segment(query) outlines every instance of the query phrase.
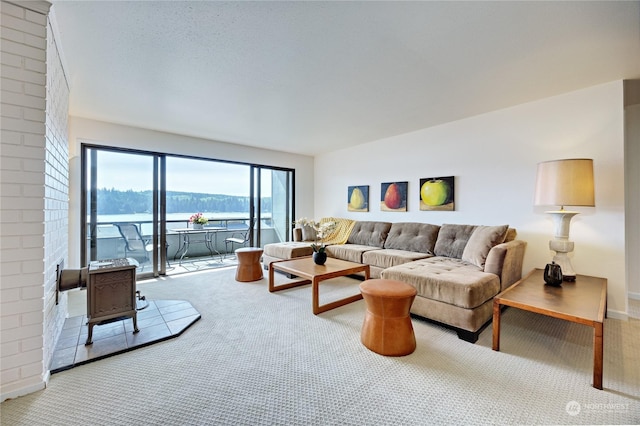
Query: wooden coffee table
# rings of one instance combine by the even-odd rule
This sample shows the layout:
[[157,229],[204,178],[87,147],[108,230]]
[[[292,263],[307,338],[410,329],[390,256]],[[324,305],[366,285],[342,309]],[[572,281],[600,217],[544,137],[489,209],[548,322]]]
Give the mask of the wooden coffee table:
[[545,285],[543,277],[544,270],[535,269],[526,276],[506,290],[494,297],[493,314],[493,350],[499,351],[500,345],[500,321],[501,305],[511,306],[528,311],[576,323],[590,326],[594,328],[594,354],[593,387],[602,390],[603,366],[603,324],[606,312],[607,296],[607,279],[582,275],[576,275],[576,282],[563,282],[562,287],[556,287]]
[[[302,257],[291,260],[275,261],[270,264],[269,269],[269,293],[312,283],[312,308],[315,315],[347,304],[364,298],[361,293],[323,305],[319,305],[319,282],[329,279],[361,272],[365,272],[365,279],[369,279],[370,270],[368,265],[345,261],[329,257],[324,265],[319,265],[315,264],[311,257]],[[275,270],[295,275],[305,280],[275,286],[274,274]]]

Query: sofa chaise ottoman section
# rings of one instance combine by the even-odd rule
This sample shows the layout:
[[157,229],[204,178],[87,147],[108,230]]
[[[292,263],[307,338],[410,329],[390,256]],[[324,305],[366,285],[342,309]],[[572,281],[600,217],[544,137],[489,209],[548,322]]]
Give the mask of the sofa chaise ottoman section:
[[466,309],[436,300],[423,297],[416,297],[410,311],[412,315],[456,331],[458,337],[466,342],[475,343],[478,339],[481,333],[491,321],[486,318],[492,318],[493,308],[493,297],[481,305],[473,309]]
[[491,318],[493,297],[500,292],[500,280],[498,276],[492,273],[482,271],[482,269],[459,259],[442,257],[433,257],[389,268],[383,271],[382,276],[386,279],[391,279],[405,282],[415,287],[417,291],[417,296],[411,308],[411,313],[416,315],[454,328],[461,339],[474,343],[487,322],[487,318]]
[[484,226],[445,224],[440,227],[434,249],[435,256],[396,266],[383,270],[380,276],[384,279],[392,279],[406,282],[416,288],[417,294],[411,310],[413,314],[455,329],[461,339],[471,342],[477,341],[479,334],[492,319],[492,303],[493,297],[519,279],[521,274],[525,242],[514,240],[516,233],[510,230],[507,225],[495,226]]
[[384,273],[385,279],[391,279],[405,282],[415,287],[419,296],[445,303],[465,309],[474,309],[495,296],[500,292],[500,281],[498,276],[492,273],[483,272],[481,268],[458,259],[442,257],[433,257],[412,262],[386,269]]
[[362,254],[362,263],[370,265],[370,276],[373,278],[379,278],[383,270],[387,268],[426,258],[433,256],[434,255],[403,250],[387,249],[375,250],[367,251]]
[[313,254],[313,250],[309,242],[283,242],[281,243],[266,244],[264,247],[263,260],[263,264],[266,270],[272,261],[287,259],[288,260],[305,256],[310,256]]

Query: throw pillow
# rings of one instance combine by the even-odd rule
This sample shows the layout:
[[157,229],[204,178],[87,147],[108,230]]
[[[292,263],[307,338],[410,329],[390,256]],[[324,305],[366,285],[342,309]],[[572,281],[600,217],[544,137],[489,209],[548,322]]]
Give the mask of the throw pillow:
[[316,232],[314,228],[308,225],[306,225],[302,227],[302,240],[305,241],[315,241],[316,239]]
[[508,225],[501,226],[478,226],[471,235],[465,248],[462,255],[462,260],[473,264],[479,267],[484,268],[489,251],[498,244],[504,242],[508,229]]

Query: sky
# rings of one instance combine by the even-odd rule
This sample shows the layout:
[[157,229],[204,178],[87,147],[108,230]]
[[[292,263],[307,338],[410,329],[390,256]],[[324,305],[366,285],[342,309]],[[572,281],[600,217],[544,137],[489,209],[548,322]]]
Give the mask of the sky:
[[[246,165],[229,164],[220,162],[173,157],[167,156],[167,190],[243,196],[249,196],[250,167]],[[152,177],[153,164],[151,156],[103,151],[98,151],[98,188],[140,191],[152,189]],[[262,196],[270,196],[270,185],[265,185],[263,180]]]

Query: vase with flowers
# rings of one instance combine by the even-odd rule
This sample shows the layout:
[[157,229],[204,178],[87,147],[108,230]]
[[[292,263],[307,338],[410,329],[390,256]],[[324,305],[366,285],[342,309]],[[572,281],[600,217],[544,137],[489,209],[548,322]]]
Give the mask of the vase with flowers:
[[315,242],[310,245],[313,250],[313,259],[316,264],[323,266],[327,258],[326,247],[324,239],[332,233],[336,228],[338,222],[332,221],[325,221],[317,222],[306,218],[302,218],[295,221],[295,224],[303,228],[308,227],[312,228],[315,232]]
[[193,229],[203,229],[204,225],[208,224],[208,218],[205,217],[202,213],[198,212],[198,213],[191,215],[189,220],[192,225]]

